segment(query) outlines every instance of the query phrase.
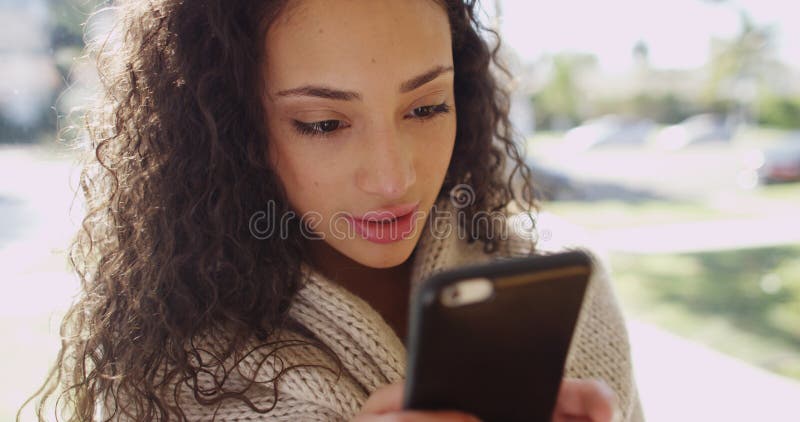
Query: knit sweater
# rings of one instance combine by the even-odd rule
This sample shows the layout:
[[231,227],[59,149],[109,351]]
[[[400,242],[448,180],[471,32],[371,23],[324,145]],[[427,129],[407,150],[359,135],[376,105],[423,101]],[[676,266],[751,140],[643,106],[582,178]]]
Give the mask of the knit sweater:
[[[178,395],[187,419],[193,421],[223,420],[228,421],[349,421],[357,414],[371,393],[381,386],[405,379],[406,351],[402,342],[381,315],[362,299],[308,267],[304,267],[304,282],[289,311],[289,317],[305,330],[285,330],[269,339],[282,342],[279,347],[261,347],[246,355],[225,378],[225,389],[243,389],[250,378],[255,380],[245,394],[258,409],[272,409],[266,413],[259,413],[240,400],[228,399],[213,405],[201,405],[185,385]],[[638,422],[643,419],[633,375],[627,334],[623,318],[612,288],[607,270],[597,255],[571,241],[561,241],[570,234],[560,226],[542,228],[544,217],[537,222],[537,237],[520,228],[521,224],[510,224],[508,236],[493,254],[484,253],[482,241],[469,242],[459,236],[453,219],[437,225],[428,220],[414,255],[411,279],[413,295],[420,283],[432,274],[446,269],[503,257],[523,256],[532,252],[540,254],[579,248],[591,253],[594,267],[566,362],[565,377],[601,378],[615,391],[617,398],[617,420]],[[201,373],[199,384],[210,388],[215,382],[210,375],[204,378]],[[307,344],[310,338],[323,345],[327,350]],[[220,345],[221,339],[209,336],[210,345]],[[271,382],[281,370],[285,370],[276,386]],[[337,373],[337,358],[343,371]]]

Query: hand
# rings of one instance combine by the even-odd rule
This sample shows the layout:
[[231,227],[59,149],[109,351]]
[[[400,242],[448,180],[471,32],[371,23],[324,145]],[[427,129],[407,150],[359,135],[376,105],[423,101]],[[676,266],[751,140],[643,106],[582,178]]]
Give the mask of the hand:
[[[561,386],[553,416],[553,422],[608,422],[612,421],[615,403],[615,397],[613,391],[604,382],[597,380],[564,379]],[[403,383],[399,382],[378,389],[370,396],[353,422],[390,422],[411,421],[428,422],[473,422],[479,420],[473,416],[463,413],[452,411],[425,412],[417,411],[401,411],[402,405]]]
[[601,380],[564,379],[560,388],[553,416],[552,422],[609,422],[613,420],[616,399],[613,390]]
[[452,411],[402,411],[403,385],[402,381],[378,389],[370,396],[353,422],[480,422],[480,420],[469,414]]

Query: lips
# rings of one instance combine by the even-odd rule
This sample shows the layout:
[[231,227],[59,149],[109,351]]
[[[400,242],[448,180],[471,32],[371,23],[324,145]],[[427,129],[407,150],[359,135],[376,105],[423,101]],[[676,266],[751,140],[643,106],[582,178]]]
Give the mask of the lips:
[[371,221],[380,222],[394,220],[403,217],[412,212],[418,207],[418,203],[414,203],[410,204],[403,204],[385,208],[378,210],[369,211],[360,216],[354,216],[353,219],[361,221]]
[[380,209],[367,212],[357,217],[353,216],[349,217],[350,222],[358,235],[364,239],[374,243],[382,244],[394,242],[409,238],[415,227],[418,207],[418,203],[404,204]]

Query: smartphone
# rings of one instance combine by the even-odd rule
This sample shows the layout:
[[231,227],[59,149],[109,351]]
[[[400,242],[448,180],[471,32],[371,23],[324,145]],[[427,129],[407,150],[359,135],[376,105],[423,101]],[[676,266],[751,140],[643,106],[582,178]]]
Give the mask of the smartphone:
[[555,405],[571,340],[591,273],[591,258],[580,250],[562,253],[500,260],[485,264],[454,269],[436,274],[420,285],[413,297],[409,323],[408,362],[403,409],[432,410],[457,410],[473,414],[485,422],[550,421]]

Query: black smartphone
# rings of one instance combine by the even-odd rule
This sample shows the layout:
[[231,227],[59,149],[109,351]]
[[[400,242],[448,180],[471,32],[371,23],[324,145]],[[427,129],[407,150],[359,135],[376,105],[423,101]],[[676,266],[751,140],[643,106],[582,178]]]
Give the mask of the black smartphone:
[[591,258],[580,250],[562,253],[500,260],[485,264],[454,269],[436,274],[419,286],[412,300],[408,344],[408,362],[403,409],[432,410],[453,409],[473,414],[485,422],[550,421],[555,405],[571,340],[591,273]]

